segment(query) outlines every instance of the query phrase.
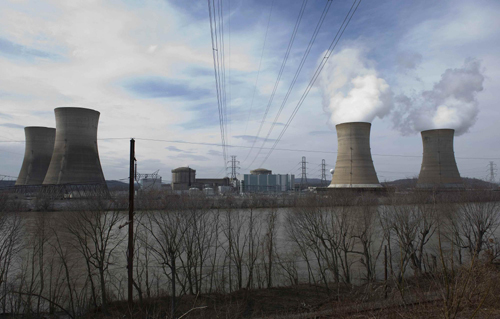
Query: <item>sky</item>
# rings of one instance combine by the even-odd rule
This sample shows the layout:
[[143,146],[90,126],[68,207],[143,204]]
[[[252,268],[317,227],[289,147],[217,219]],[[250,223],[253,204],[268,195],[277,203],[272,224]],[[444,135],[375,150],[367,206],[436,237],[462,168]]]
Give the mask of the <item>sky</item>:
[[[371,150],[379,180],[386,181],[418,176],[422,158],[421,130],[452,127],[456,132],[454,148],[459,170],[464,177],[488,178],[490,161],[500,164],[500,153],[497,147],[500,91],[500,2],[492,0],[452,1],[362,1],[333,51],[327,51],[352,4],[348,1],[333,1],[300,72],[296,73],[327,2],[323,0],[223,0],[225,75],[227,161],[233,154],[240,163],[238,173],[243,174],[262,166],[276,173],[300,175],[300,160],[306,156],[309,178],[320,178],[323,158],[329,170],[335,166],[337,146],[336,124],[351,121],[371,121]],[[160,0],[0,0],[0,175],[17,176],[24,160],[24,126],[55,126],[54,107],[84,107],[100,111],[98,135],[99,154],[106,180],[126,179],[128,175],[129,139],[135,138],[139,173],[159,172],[165,182],[171,181],[171,169],[185,165],[197,170],[197,177],[223,177],[226,173],[222,146],[208,5],[206,1]],[[315,72],[326,56],[326,63],[303,102],[299,103]],[[300,106],[273,152],[268,153],[298,105]],[[302,7],[303,13],[291,45],[292,34]],[[288,59],[283,63],[289,46]]]

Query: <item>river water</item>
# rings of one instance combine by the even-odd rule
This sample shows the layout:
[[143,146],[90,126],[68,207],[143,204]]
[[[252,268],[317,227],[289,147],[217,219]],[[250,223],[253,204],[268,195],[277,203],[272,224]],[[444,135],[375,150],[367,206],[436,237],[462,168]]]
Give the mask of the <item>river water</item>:
[[[421,263],[420,270],[428,271],[439,265],[441,253],[449,263],[452,252],[458,259],[457,251],[452,251],[449,220],[444,217],[451,210],[413,205],[396,208],[391,206],[281,208],[271,209],[197,209],[178,211],[159,211],[137,212],[135,218],[135,256],[134,260],[135,296],[151,297],[169,294],[174,260],[177,286],[176,294],[233,291],[242,288],[261,288],[302,283],[327,284],[337,280],[361,285],[369,275],[379,280],[384,278],[384,249],[388,250],[387,270],[395,276],[411,275],[416,269],[411,257],[412,253],[417,254]],[[108,300],[126,299],[127,267],[127,227],[119,228],[127,222],[128,212],[96,211],[83,212],[35,212],[8,214],[1,218],[20,221],[18,249],[8,267],[3,262],[4,280],[0,287],[5,293],[2,306],[6,312],[21,308],[26,311],[26,295],[40,295],[46,298],[29,300],[31,307],[50,308],[49,300],[70,309],[84,309],[93,304],[102,304],[104,292]],[[498,235],[498,211],[495,205],[495,227],[488,235],[492,238]],[[27,293],[22,298],[13,291]],[[423,239],[422,251],[417,250]],[[3,236],[3,248],[8,239]],[[407,248],[410,244],[413,248],[410,253]],[[461,258],[466,259],[465,249]],[[422,237],[427,228],[430,232]]]

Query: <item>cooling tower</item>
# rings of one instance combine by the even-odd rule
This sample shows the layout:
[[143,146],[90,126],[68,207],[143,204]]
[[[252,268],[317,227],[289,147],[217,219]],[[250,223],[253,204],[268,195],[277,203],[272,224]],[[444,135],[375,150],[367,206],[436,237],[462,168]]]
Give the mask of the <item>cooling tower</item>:
[[25,127],[25,135],[26,139],[24,160],[23,161],[22,167],[15,185],[41,185],[43,182],[50,164],[53,151],[56,132],[55,128],[39,127]]
[[331,183],[328,188],[381,188],[372,160],[370,146],[370,134],[371,124],[363,122],[351,122],[336,125],[338,141],[338,152],[336,164],[333,174]]
[[100,113],[94,110],[82,108],[65,107],[55,108],[56,124],[56,132],[54,149],[49,167],[45,178],[43,182],[44,185],[63,184],[104,184],[105,181],[98,154],[97,137],[98,122]]
[[417,183],[417,187],[422,188],[463,188],[464,186],[457,167],[455,159],[453,145],[454,133],[454,129],[437,129],[433,130],[421,131],[423,146],[423,156],[420,174]]

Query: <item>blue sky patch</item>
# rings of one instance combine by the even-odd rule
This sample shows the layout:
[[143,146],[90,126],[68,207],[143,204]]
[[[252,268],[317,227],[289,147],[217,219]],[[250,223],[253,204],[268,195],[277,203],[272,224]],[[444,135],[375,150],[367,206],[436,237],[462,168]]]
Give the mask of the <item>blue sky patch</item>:
[[28,59],[33,58],[37,58],[56,59],[60,57],[56,54],[31,48],[26,46],[15,43],[8,40],[0,37],[0,54],[12,57]]
[[137,96],[144,98],[175,98],[181,97],[190,100],[196,100],[206,96],[210,93],[208,90],[196,88],[191,88],[188,84],[177,82],[176,81],[165,77],[150,76],[148,77],[140,77],[125,81],[124,88]]
[[183,128],[188,130],[192,129],[196,129],[210,127],[219,125],[219,121],[217,104],[216,102],[212,103],[206,103],[197,105],[188,109],[196,113],[195,118],[187,122],[180,124]]

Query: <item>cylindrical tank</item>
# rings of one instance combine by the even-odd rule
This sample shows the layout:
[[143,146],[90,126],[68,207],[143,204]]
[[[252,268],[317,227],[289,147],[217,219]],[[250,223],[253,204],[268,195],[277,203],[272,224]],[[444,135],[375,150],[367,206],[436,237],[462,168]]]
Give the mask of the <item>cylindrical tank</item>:
[[41,185],[43,182],[47,172],[51,159],[53,151],[56,132],[56,128],[40,127],[25,127],[25,137],[26,139],[24,159],[18,178],[15,185]]
[[173,190],[187,190],[192,186],[195,184],[196,180],[195,181],[196,170],[193,169],[188,167],[181,167],[171,170],[172,174],[172,182],[171,186]]
[[331,181],[330,188],[378,188],[382,187],[378,180],[371,156],[370,141],[370,134],[371,124],[364,122],[350,122],[336,125],[338,141],[338,151],[336,164]]
[[58,184],[104,184],[105,180],[103,174],[98,152],[97,139],[97,132],[100,113],[91,109],[71,107],[61,107],[55,109],[56,125],[56,133],[54,149],[49,167],[45,178],[43,184],[47,185]]
[[423,156],[420,174],[417,183],[417,188],[463,188],[464,185],[459,173],[454,154],[453,142],[454,138],[454,129],[435,129],[421,132],[423,147]]

